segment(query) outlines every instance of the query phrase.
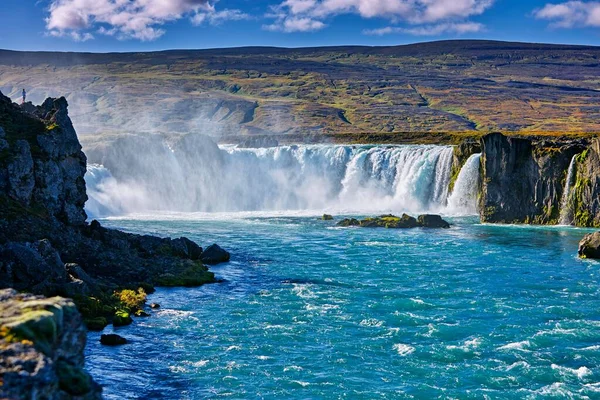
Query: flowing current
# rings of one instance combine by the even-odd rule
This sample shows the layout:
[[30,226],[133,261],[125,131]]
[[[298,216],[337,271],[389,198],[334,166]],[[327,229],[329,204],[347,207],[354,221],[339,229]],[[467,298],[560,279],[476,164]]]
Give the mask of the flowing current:
[[559,221],[559,225],[569,225],[572,223],[573,215],[571,208],[569,206],[569,201],[571,192],[571,188],[574,180],[576,159],[577,155],[574,155],[572,158],[568,168],[565,185],[561,202],[561,207]]
[[[204,143],[200,146],[194,143],[178,144],[173,146],[153,144],[150,150],[107,152],[98,160],[103,164],[89,164],[86,178],[89,200],[86,207],[89,215],[94,217],[158,211],[181,212],[217,212],[309,210],[345,212],[444,212],[449,196],[448,189],[452,159],[452,147],[424,145],[383,146],[304,145],[259,149],[242,149],[232,146],[217,147]],[[461,197],[455,202],[453,211],[463,214],[476,212],[473,201],[463,196],[473,196],[472,179],[459,177],[457,188]]]
[[481,153],[471,155],[461,170],[455,183],[454,189],[448,200],[448,209],[450,213],[457,214],[477,214],[477,193],[480,179],[479,174]]

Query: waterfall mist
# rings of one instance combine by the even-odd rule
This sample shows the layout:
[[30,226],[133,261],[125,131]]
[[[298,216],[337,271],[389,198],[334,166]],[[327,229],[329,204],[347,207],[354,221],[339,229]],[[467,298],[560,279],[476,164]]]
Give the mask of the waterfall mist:
[[298,145],[256,149],[241,149],[234,146],[218,146],[202,135],[187,135],[169,143],[161,137],[135,137],[123,138],[100,150],[90,151],[90,163],[86,177],[89,199],[86,208],[91,217],[160,211],[197,212],[281,211],[390,212],[443,212],[447,203],[452,155],[452,146],[415,145],[395,146]]

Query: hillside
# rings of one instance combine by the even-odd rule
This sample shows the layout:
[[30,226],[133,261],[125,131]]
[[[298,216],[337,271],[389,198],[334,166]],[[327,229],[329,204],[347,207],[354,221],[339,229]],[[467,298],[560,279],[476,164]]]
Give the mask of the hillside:
[[102,54],[0,51],[0,90],[17,100],[23,87],[29,90],[29,99],[37,103],[49,96],[65,95],[71,105],[71,116],[82,140],[86,142],[113,134],[148,132],[181,133],[195,131],[223,138],[242,135],[286,135],[290,137],[370,134],[371,141],[382,135],[388,139],[405,132],[484,132],[494,131],[554,134],[600,132],[600,47],[594,47],[474,41],[444,41],[392,47],[334,47],[291,49],[273,48],[250,48]]

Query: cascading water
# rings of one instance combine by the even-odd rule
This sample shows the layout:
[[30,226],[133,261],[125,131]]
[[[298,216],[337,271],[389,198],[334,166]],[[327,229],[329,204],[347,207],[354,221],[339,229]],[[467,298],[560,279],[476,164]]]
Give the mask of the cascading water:
[[210,144],[183,140],[168,146],[165,142],[132,146],[124,145],[116,146],[95,159],[104,165],[89,165],[86,178],[89,198],[86,208],[91,217],[156,211],[211,212],[309,210],[328,210],[340,212],[396,212],[443,211],[447,201],[453,147],[425,145],[385,146],[297,145],[263,149],[242,149],[231,146],[219,147]]
[[453,191],[448,199],[448,205],[447,209],[450,214],[462,214],[466,215],[477,214],[477,192],[479,184],[479,179],[480,163],[481,153],[471,155],[459,173],[455,183]]
[[574,155],[572,158],[568,168],[565,184],[561,201],[561,206],[559,220],[559,225],[571,225],[573,220],[573,213],[569,205],[569,201],[572,187],[575,175],[575,171],[576,159],[577,155]]

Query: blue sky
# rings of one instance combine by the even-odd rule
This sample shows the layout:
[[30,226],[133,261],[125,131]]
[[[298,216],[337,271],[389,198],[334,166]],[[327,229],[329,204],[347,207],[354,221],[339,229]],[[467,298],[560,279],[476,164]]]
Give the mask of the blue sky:
[[600,45],[600,1],[475,0],[186,0],[0,0],[0,48],[19,50],[108,51],[144,51],[177,48],[208,48],[258,45],[294,47],[354,44],[369,45],[391,45],[443,39],[491,39],[512,41]]

